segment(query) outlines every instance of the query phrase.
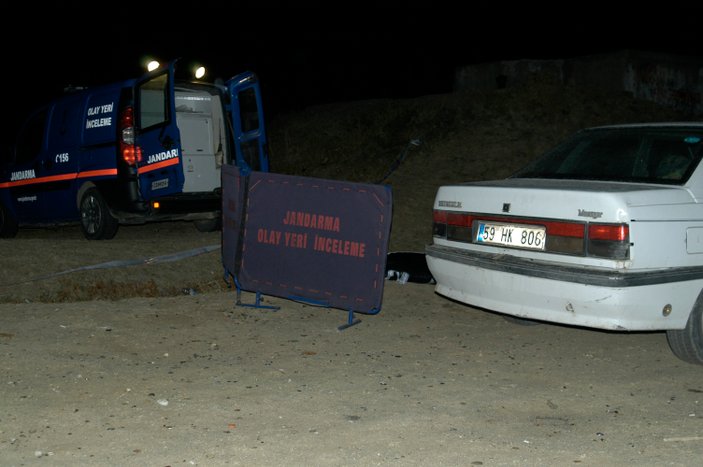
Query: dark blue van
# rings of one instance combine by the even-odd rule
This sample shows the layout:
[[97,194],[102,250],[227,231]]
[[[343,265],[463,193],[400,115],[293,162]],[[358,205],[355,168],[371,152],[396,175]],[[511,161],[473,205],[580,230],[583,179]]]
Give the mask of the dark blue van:
[[245,72],[218,84],[180,77],[177,61],[136,79],[104,86],[70,92],[34,113],[20,130],[10,162],[0,166],[0,237],[14,237],[22,226],[46,226],[80,222],[85,237],[92,240],[114,238],[120,224],[136,224],[164,220],[192,220],[199,231],[210,231],[219,228],[221,220],[221,180],[220,169],[223,164],[236,164],[243,173],[251,171],[269,171],[260,87],[255,73]]

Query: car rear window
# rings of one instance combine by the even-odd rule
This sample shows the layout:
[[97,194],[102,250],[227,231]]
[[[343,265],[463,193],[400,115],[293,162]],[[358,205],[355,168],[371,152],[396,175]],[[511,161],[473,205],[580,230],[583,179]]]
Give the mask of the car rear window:
[[614,181],[667,184],[684,184],[698,165],[703,155],[703,131],[699,128],[690,129],[682,128],[623,128],[587,130],[580,132],[515,174],[514,178],[548,178]]

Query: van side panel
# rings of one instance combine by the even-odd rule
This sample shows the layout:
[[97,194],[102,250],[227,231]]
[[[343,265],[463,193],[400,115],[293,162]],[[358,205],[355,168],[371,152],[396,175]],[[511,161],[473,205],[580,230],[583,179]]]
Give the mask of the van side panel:
[[124,198],[123,191],[118,181],[119,137],[119,116],[120,98],[123,88],[121,84],[93,91],[88,94],[83,105],[82,121],[80,122],[82,155],[80,163],[80,169],[77,179],[76,187],[72,194],[72,201],[75,207],[80,202],[81,188],[88,184],[96,186],[112,208],[118,200]]
[[[53,110],[53,105],[49,105],[37,111],[29,117],[19,133],[15,149],[15,162],[0,181],[0,187],[8,189],[12,208],[20,225],[42,222],[45,214],[42,206],[46,199],[47,181],[43,162],[47,151],[47,133],[48,123]],[[47,221],[48,223],[55,221],[52,215]]]
[[[30,131],[24,141],[22,135],[18,144],[18,158],[14,168],[15,180],[9,185],[17,216],[20,224],[51,224],[77,221],[80,217],[76,197],[78,190],[85,180],[116,177],[114,141],[116,134],[112,107],[110,103],[115,93],[108,90],[101,92],[79,91],[59,98],[43,110],[44,120],[40,136]],[[37,144],[29,139],[36,139]]]
[[83,121],[81,125],[83,133],[83,144],[88,147],[98,146],[104,144],[114,144],[117,134],[117,112],[120,93],[118,87],[100,92],[95,92],[88,95],[85,104]]
[[80,125],[84,100],[84,95],[70,95],[65,98],[57,101],[49,115],[47,134],[48,138],[46,151],[41,156],[42,176],[47,177],[46,181],[41,184],[39,199],[44,218],[67,222],[78,219],[74,193],[77,187],[83,153],[80,143]]

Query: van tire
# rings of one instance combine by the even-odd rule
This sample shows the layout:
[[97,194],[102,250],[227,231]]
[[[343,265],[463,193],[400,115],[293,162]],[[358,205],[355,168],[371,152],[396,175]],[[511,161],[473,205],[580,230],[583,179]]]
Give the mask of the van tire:
[[703,365],[703,290],[699,295],[697,300],[689,316],[686,326],[683,330],[667,330],[666,334],[669,345],[675,356],[686,362],[694,364]]
[[0,203],[0,238],[12,238],[16,236],[18,231],[18,224],[16,220],[12,215],[9,210],[5,207],[3,203]]
[[195,228],[200,232],[211,232],[216,231],[221,229],[221,221],[219,217],[216,218],[199,220],[194,221]]
[[113,217],[105,200],[98,190],[94,188],[89,188],[83,195],[80,202],[81,227],[84,235],[88,240],[108,240],[114,237],[118,229],[119,224],[117,219]]

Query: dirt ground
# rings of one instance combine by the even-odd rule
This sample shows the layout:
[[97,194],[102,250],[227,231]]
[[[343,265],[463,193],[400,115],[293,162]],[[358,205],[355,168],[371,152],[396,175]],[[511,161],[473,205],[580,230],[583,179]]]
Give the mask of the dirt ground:
[[[77,227],[21,230],[16,239],[0,239],[0,465],[102,466],[249,465],[408,465],[429,466],[485,465],[694,466],[703,459],[703,368],[675,359],[663,333],[610,333],[551,325],[521,326],[492,313],[462,305],[435,294],[432,285],[386,281],[380,314],[359,316],[361,323],[339,331],[348,319],[347,312],[266,296],[261,304],[280,307],[278,311],[237,305],[237,295],[224,279],[219,232],[201,233],[187,222],[122,227],[113,241],[88,242]],[[495,96],[431,96],[407,103],[388,101],[359,103],[349,107],[318,108],[274,123],[272,130],[272,167],[279,172],[367,182],[377,182],[413,138],[421,138],[386,180],[393,188],[394,212],[389,251],[422,251],[431,237],[431,207],[435,190],[441,183],[504,176],[568,132],[593,124],[678,118],[670,113],[620,96],[599,100],[575,90],[545,88],[541,90],[506,90]],[[255,303],[254,293],[242,293],[243,305]]]
[[[17,303],[0,303],[0,465],[33,465],[301,465],[698,465],[703,454],[703,369],[675,359],[661,333],[621,334],[545,325],[521,327],[499,316],[458,304],[435,294],[432,285],[386,281],[381,312],[375,315],[356,315],[362,322],[340,332],[348,313],[265,296],[261,304],[281,307],[278,311],[236,305],[236,293],[223,283],[219,250],[183,255],[218,243],[219,233],[202,234],[186,223],[122,228],[113,241],[88,243],[75,228],[21,232],[17,238],[0,242],[3,267],[0,278],[2,298],[26,296]],[[183,277],[172,286],[183,291],[175,295],[96,300],[39,302],[37,297],[76,294],[75,290],[109,288],[139,295],[126,279],[153,279],[152,293],[173,277]],[[51,275],[55,273],[121,259],[132,265]],[[241,303],[254,304],[255,295],[244,291]],[[171,254],[182,259],[166,262],[153,261]],[[153,258],[137,265],[126,260]]]

